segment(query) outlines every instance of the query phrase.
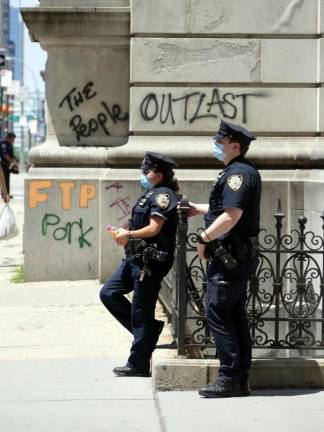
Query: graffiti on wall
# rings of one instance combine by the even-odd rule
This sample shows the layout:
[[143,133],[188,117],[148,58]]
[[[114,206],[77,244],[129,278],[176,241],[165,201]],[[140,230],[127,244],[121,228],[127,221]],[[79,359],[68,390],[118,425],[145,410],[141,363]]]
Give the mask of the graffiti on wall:
[[[55,240],[60,241],[66,240],[69,245],[73,240],[77,240],[80,248],[86,246],[91,247],[91,243],[88,234],[93,230],[93,226],[88,226],[82,217],[76,219],[68,222],[62,222],[61,218],[55,213],[45,213],[41,221],[41,232],[43,236],[51,237]],[[95,184],[81,183],[78,189],[75,181],[58,181],[58,187],[60,194],[61,210],[68,211],[72,209],[72,202],[73,194],[77,194],[78,200],[78,205],[80,209],[84,209],[89,208],[90,201],[96,198],[97,194],[97,188]],[[36,180],[29,182],[28,191],[28,208],[35,209],[42,203],[47,203],[49,191],[55,186],[53,180]]]
[[[126,196],[123,190],[123,186],[119,181],[108,184],[109,185],[105,189],[110,192],[114,191],[113,196],[109,196],[109,202],[108,204],[110,208],[117,210],[117,221],[116,225],[128,229],[128,220],[131,216],[130,197]],[[115,225],[115,221],[110,221],[114,222]]]
[[[88,233],[94,229],[91,225],[86,231],[84,227],[83,217],[75,221],[64,223],[60,226],[61,220],[59,216],[55,214],[51,213],[46,213],[42,220],[42,233],[44,236],[51,235],[54,240],[59,241],[66,240],[69,245],[72,241],[72,233],[77,238],[80,248],[83,248],[86,244],[86,246],[91,247],[91,243],[86,238]],[[49,227],[56,227],[50,233]]]
[[76,87],[74,87],[64,96],[59,104],[59,108],[68,109],[69,113],[73,113],[69,119],[69,125],[75,134],[76,139],[79,141],[83,138],[89,137],[99,130],[103,131],[105,135],[109,136],[111,133],[111,125],[127,121],[129,117],[128,113],[123,110],[119,103],[115,103],[110,105],[106,102],[101,100],[97,112],[90,119],[86,119],[79,113],[74,112],[79,108],[93,98],[100,98],[94,87],[94,83],[90,80],[81,90]]
[[234,93],[216,88],[212,88],[208,94],[201,91],[193,91],[180,97],[176,97],[171,93],[165,93],[157,94],[152,92],[147,94],[143,99],[140,105],[140,110],[141,118],[147,122],[156,120],[163,124],[167,124],[175,125],[180,122],[184,121],[192,124],[202,119],[209,118],[221,118],[235,120],[247,123],[248,119],[248,102],[251,97],[256,97],[265,96],[265,93],[254,93],[242,92]]

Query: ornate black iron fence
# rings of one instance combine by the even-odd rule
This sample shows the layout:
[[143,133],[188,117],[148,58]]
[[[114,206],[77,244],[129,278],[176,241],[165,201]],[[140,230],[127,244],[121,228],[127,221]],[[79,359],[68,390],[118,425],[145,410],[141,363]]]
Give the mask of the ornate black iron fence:
[[[299,217],[296,229],[291,230],[290,234],[283,233],[283,215],[279,200],[278,209],[275,215],[275,226],[274,235],[261,229],[259,241],[259,263],[256,273],[249,279],[248,288],[247,313],[249,320],[253,344],[253,348],[306,350],[307,349],[324,350],[324,282],[323,278],[324,258],[324,214],[321,218],[322,235],[318,235],[311,231],[306,231],[307,218],[303,216]],[[197,233],[188,233],[187,207],[183,204],[180,209],[177,249],[175,265],[166,280],[160,297],[170,315],[179,355],[187,354],[189,348],[197,347],[203,350],[214,345],[206,319],[205,307],[206,285],[205,264],[201,262],[196,252],[197,240]]]

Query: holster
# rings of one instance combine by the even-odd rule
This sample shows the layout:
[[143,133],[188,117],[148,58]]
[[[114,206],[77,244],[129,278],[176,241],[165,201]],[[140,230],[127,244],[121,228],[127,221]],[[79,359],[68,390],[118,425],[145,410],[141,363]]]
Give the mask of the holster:
[[147,242],[145,240],[141,239],[129,239],[127,244],[125,247],[125,254],[127,258],[131,258],[135,256],[139,256],[142,255],[143,251],[147,246]]
[[127,244],[125,247],[125,253],[127,258],[138,257],[136,258],[142,257],[144,261],[152,260],[157,261],[163,262],[167,260],[168,253],[158,249],[156,244],[151,244],[146,241],[142,239],[129,239]]
[[230,270],[234,268],[237,264],[237,261],[222,243],[215,239],[207,244],[206,251],[206,256],[209,260],[213,261],[214,260],[219,261],[224,265],[226,269]]
[[253,237],[250,237],[244,240],[240,238],[237,234],[233,233],[231,236],[232,241],[232,245],[233,251],[238,261],[245,261],[249,259],[253,258],[257,255],[258,245],[258,238],[257,236]]

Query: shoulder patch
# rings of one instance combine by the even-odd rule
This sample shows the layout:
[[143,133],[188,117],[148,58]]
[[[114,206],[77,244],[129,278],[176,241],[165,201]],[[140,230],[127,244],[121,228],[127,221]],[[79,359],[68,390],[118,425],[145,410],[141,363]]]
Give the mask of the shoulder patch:
[[229,177],[228,176],[227,182],[228,186],[234,191],[237,192],[241,187],[243,183],[243,179],[244,180],[242,175],[233,175]]
[[167,193],[159,193],[155,198],[156,203],[163,209],[165,209],[169,206],[170,200],[170,195]]

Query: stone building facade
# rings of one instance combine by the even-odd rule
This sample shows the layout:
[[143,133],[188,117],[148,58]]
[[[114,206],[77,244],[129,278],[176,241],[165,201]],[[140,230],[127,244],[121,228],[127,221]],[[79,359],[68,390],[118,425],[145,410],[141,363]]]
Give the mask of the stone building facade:
[[[276,211],[277,199],[281,199],[287,228],[294,226],[296,216],[307,214],[311,230],[321,230],[320,215],[324,208],[324,193],[322,167],[324,160],[323,44],[324,0],[176,0],[91,0],[70,0],[68,8],[63,0],[41,0],[38,7],[22,9],[22,14],[32,39],[39,42],[48,55],[46,70],[46,89],[48,134],[46,143],[31,150],[30,159],[33,164],[26,182],[25,224],[24,243],[26,280],[106,278],[117,264],[121,254],[105,231],[105,224],[124,225],[130,216],[132,203],[140,190],[138,166],[146,150],[165,152],[178,161],[177,173],[182,191],[193,201],[206,202],[211,183],[221,168],[213,157],[211,139],[221,119],[242,124],[259,137],[251,146],[249,158],[260,168],[264,186],[262,205],[262,225],[270,231],[274,228],[272,214]],[[191,230],[203,222],[198,220]]]

